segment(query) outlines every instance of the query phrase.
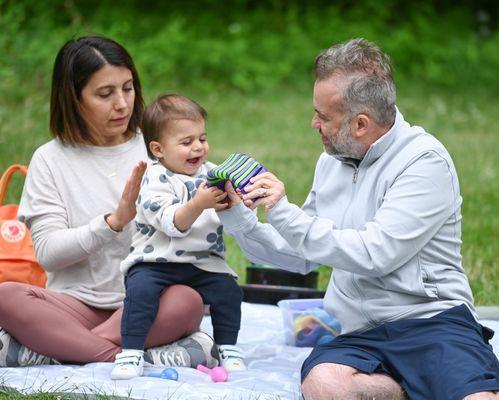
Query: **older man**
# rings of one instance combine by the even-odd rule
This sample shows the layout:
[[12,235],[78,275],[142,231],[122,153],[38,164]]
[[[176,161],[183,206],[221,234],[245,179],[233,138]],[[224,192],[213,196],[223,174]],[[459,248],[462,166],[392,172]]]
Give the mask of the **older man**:
[[[254,178],[244,198],[247,208],[227,183],[231,208],[219,213],[226,231],[235,237],[249,259],[305,274],[320,264],[335,267],[324,301],[326,310],[338,318],[342,326],[342,334],[330,342],[317,345],[302,366],[302,391],[305,399],[419,399],[424,400],[499,399],[499,364],[488,341],[494,333],[478,324],[469,283],[461,264],[461,199],[457,175],[451,158],[442,144],[422,128],[409,125],[395,106],[396,95],[389,58],[375,45],[363,39],[356,39],[327,49],[318,56],[315,63],[314,110],[312,127],[319,132],[325,151],[317,162],[313,184],[305,203],[301,208],[287,201],[284,184],[269,172]],[[268,224],[261,224],[250,209],[260,205],[265,207]]]

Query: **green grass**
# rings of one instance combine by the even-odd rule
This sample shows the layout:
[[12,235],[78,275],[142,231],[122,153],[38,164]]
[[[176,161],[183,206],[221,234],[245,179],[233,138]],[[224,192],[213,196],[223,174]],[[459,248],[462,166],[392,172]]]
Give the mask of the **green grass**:
[[32,394],[28,394],[24,395],[14,390],[8,389],[5,393],[0,392],[0,400],[16,400],[22,398],[32,400],[124,400],[129,399],[123,397],[119,397],[101,394],[96,395],[92,394],[64,393],[63,392],[59,393],[41,392]]
[[[499,99],[486,92],[452,92],[443,89],[422,87],[415,83],[409,87],[399,87],[399,108],[410,123],[423,126],[445,144],[452,156],[458,171],[463,199],[463,264],[469,277],[477,304],[495,304],[499,298],[497,263],[499,258],[497,242],[499,216],[496,210],[499,203],[499,181],[496,164],[498,159],[499,137],[494,127],[495,118],[499,105]],[[212,162],[222,162],[230,152],[241,151],[249,153],[284,181],[289,199],[299,205],[303,202],[310,188],[316,159],[323,150],[317,133],[310,128],[310,120],[312,116],[311,89],[283,89],[269,93],[246,95],[235,92],[200,94],[192,90],[156,85],[153,90],[146,88],[145,93],[149,99],[164,91],[173,91],[196,98],[209,112],[208,129]],[[35,148],[50,139],[48,131],[48,94],[46,90],[34,90],[31,96],[21,99],[10,93],[0,93],[0,171],[12,163],[28,163]],[[242,283],[245,278],[244,268],[249,262],[231,238],[227,238],[228,262],[240,274]],[[7,200],[16,201],[20,194],[23,179],[15,179]],[[321,269],[320,287],[325,288],[329,275],[329,268]]]

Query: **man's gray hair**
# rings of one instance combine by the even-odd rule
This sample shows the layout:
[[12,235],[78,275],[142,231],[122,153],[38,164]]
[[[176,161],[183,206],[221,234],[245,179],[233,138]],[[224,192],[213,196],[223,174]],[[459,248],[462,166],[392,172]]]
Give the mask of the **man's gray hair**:
[[381,126],[391,126],[395,119],[396,111],[395,107],[396,91],[392,76],[392,68],[389,56],[381,51],[378,46],[364,39],[360,38],[350,40],[344,43],[335,45],[321,52],[315,60],[315,77],[317,81],[326,80],[334,75],[350,78],[342,94],[342,107],[346,117],[350,119],[360,113],[368,114]]

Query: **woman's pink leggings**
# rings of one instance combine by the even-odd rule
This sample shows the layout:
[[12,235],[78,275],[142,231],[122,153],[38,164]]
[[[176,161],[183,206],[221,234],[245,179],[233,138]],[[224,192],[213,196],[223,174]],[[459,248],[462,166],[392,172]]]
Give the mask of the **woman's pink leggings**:
[[[91,307],[68,295],[22,283],[6,282],[0,284],[0,325],[21,343],[38,353],[46,355],[62,362],[74,363],[107,362],[114,361],[115,355],[121,351],[121,340],[120,329],[122,309],[108,310]],[[203,313],[203,304],[200,295],[191,288],[183,285],[173,285],[161,295],[159,310],[146,341],[146,348],[152,347],[173,342],[198,330]]]

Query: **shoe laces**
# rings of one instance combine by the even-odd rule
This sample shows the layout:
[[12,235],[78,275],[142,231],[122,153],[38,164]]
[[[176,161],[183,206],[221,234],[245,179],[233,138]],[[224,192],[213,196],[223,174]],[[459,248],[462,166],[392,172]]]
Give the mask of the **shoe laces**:
[[150,352],[151,357],[154,365],[161,365],[175,367],[180,367],[191,366],[187,359],[186,361],[185,353],[186,353],[185,349],[179,347],[177,348],[173,348],[168,346],[164,349],[156,349]]
[[51,364],[51,359],[44,355],[37,353],[30,349],[25,346],[21,346],[21,348],[19,352],[19,356],[18,360],[19,366],[45,365]]

